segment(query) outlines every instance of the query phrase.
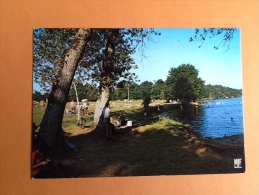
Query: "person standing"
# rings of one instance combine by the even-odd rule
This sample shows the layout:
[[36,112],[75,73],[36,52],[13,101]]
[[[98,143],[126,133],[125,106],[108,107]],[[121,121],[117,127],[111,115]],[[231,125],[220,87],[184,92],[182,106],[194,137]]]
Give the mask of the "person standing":
[[70,108],[72,116],[73,115],[76,113],[76,104],[73,99],[70,103]]
[[103,110],[103,114],[104,120],[105,131],[107,139],[111,139],[111,137],[114,125],[113,127],[113,124],[111,123],[110,116],[111,118],[110,113],[110,106],[109,102],[107,102]]
[[84,115],[88,115],[88,102],[86,101],[84,101],[83,106]]
[[40,105],[42,112],[45,108],[45,104],[44,100],[42,100],[40,101]]

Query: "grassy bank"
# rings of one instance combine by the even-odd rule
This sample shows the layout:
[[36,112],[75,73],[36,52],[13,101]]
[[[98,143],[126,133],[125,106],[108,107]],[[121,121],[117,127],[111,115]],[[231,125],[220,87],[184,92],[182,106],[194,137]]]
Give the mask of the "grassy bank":
[[[133,121],[133,127],[117,127],[117,131],[122,134],[113,142],[107,141],[105,137],[96,135],[92,127],[93,114],[83,117],[87,120],[86,128],[82,129],[76,126],[77,116],[64,116],[63,127],[67,137],[70,142],[78,146],[79,152],[75,153],[76,152],[59,153],[59,158],[62,163],[74,177],[99,177],[122,176],[141,176],[164,175],[193,174],[228,173],[237,172],[233,167],[233,156],[229,153],[215,151],[204,145],[204,140],[190,130],[189,127],[175,121],[157,117],[160,111],[156,107],[150,108],[148,118],[143,117],[143,109],[140,105],[129,108],[122,102],[116,102],[116,104],[111,104],[114,117],[123,112],[127,119]],[[43,113],[39,108],[35,108],[33,117],[34,123],[39,124]],[[163,110],[172,109],[169,105],[163,105]],[[90,109],[92,114],[94,110],[94,104]]]

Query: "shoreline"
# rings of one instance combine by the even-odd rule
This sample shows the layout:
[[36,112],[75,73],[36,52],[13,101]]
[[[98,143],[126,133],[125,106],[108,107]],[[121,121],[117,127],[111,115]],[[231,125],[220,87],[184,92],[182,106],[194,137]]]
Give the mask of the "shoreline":
[[243,150],[244,148],[244,134],[235,134],[237,135],[226,136],[222,138],[203,138],[204,142],[205,140],[205,145],[206,145],[215,149],[222,150]]
[[240,154],[244,153],[244,134],[239,134],[228,136],[227,136],[220,138],[203,137],[198,133],[194,131],[188,126],[187,125],[188,133],[192,136],[189,136],[189,141],[194,143],[196,145],[201,145],[205,147],[208,147],[214,150],[222,153],[227,152],[234,152],[238,154]]
[[243,151],[244,149],[244,133],[241,133],[233,135],[221,137],[214,138],[212,137],[204,137],[200,134],[192,129],[190,126],[185,124],[180,121],[163,116],[160,115],[159,118],[163,118],[169,120],[180,122],[182,125],[186,127],[186,129],[184,129],[188,132],[185,132],[187,139],[188,137],[190,142],[194,142],[195,145],[201,145],[206,146],[219,151],[226,151],[230,150]]

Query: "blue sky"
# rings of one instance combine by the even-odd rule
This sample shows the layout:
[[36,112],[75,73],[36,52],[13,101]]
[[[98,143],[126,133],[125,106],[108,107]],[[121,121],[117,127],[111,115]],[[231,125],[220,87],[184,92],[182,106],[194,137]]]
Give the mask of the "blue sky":
[[[227,52],[227,47],[221,46],[217,51],[213,47],[218,45],[222,39],[222,37],[215,37],[204,42],[201,48],[199,48],[200,42],[195,41],[190,43],[188,39],[194,35],[195,30],[190,28],[182,29],[170,28],[172,29],[155,29],[159,32],[161,32],[161,36],[153,36],[153,41],[148,43],[148,47],[145,51],[146,58],[141,58],[141,53],[137,51],[134,55],[135,62],[139,65],[139,69],[131,71],[138,75],[140,82],[147,81],[153,82],[159,79],[166,80],[170,68],[189,63],[199,70],[199,75],[205,82],[205,84],[210,84],[214,85],[218,84],[224,86],[238,89],[242,89],[242,75],[241,50],[240,29],[236,30],[233,38],[230,44],[230,48]],[[34,83],[33,86],[35,90],[39,91],[40,89],[38,85]]]
[[215,85],[217,84],[233,88],[240,89],[242,88],[242,75],[241,52],[241,46],[240,33],[239,29],[236,30],[233,38],[230,44],[230,48],[227,52],[227,46],[221,46],[217,51],[213,47],[218,45],[220,42],[222,37],[215,37],[204,42],[201,48],[198,48],[201,43],[196,41],[192,42],[189,42],[189,38],[194,35],[194,29],[177,29],[155,29],[159,32],[161,32],[161,36],[153,37],[153,42],[149,42],[149,48],[144,51],[148,59],[143,58],[141,63],[140,53],[136,53],[134,56],[135,62],[139,65],[139,69],[134,71],[139,76],[140,82],[147,81],[153,82],[159,79],[166,80],[170,68],[180,66],[178,65],[189,63],[199,70],[199,75],[205,82],[205,84],[210,84]]

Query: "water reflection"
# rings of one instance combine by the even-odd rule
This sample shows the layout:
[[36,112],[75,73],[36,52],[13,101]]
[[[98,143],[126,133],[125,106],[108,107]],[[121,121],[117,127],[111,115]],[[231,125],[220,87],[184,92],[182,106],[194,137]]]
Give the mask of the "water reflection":
[[182,122],[185,124],[189,124],[193,130],[206,137],[211,137],[215,138],[217,137],[221,137],[243,133],[243,115],[242,102],[242,98],[231,98],[227,99],[222,99],[210,101],[203,105],[199,106],[195,106],[191,109],[176,109],[163,114],[168,117]]

